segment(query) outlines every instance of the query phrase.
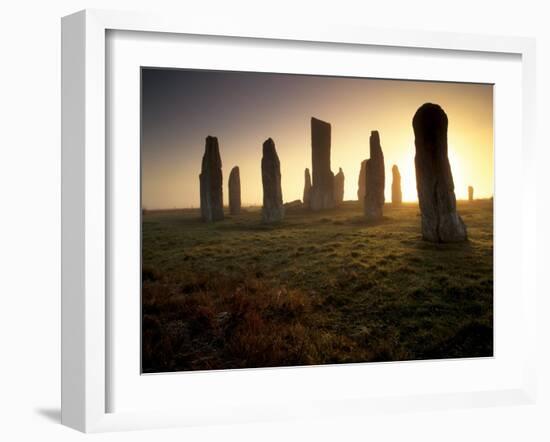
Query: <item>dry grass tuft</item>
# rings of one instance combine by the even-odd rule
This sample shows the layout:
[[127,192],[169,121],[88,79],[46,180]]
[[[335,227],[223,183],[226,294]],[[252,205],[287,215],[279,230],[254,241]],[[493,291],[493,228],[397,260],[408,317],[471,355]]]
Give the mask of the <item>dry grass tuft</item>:
[[[271,285],[253,276],[237,279],[223,278],[209,281],[195,275],[194,290],[189,294],[189,286],[171,286],[169,281],[143,279],[143,368],[145,372],[223,368],[259,367],[347,362],[357,357],[357,349],[354,341],[333,331],[318,328],[320,303],[317,298],[300,290]],[[161,295],[170,292],[169,296]]]

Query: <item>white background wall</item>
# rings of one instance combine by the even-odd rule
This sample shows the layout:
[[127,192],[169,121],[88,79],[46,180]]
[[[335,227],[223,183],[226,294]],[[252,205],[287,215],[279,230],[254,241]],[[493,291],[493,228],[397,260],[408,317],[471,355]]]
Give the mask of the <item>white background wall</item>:
[[51,1],[11,0],[0,7],[0,359],[0,440],[81,440],[86,436],[59,426],[60,291],[60,17],[86,7],[131,10],[161,10],[181,14],[203,14],[219,20],[230,20],[236,16],[259,21],[299,20],[359,24],[376,27],[533,36],[537,38],[539,186],[539,293],[540,297],[539,346],[540,396],[538,405],[471,410],[423,412],[317,422],[299,422],[96,435],[93,440],[268,440],[415,440],[454,441],[470,440],[527,441],[550,440],[550,353],[548,315],[549,284],[544,278],[548,261],[544,249],[549,245],[544,226],[549,224],[547,168],[549,157],[545,133],[550,121],[549,101],[550,59],[550,16],[543,1],[420,0],[336,1],[232,1],[103,0],[57,0]]

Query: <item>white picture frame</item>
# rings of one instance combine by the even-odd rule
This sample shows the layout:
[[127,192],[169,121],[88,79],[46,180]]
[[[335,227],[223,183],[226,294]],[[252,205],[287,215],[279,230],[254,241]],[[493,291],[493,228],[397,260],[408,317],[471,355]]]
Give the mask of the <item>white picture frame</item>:
[[[389,394],[375,397],[340,397],[333,395],[308,401],[266,404],[240,403],[228,404],[235,409],[226,414],[197,408],[196,412],[182,411],[109,411],[108,398],[111,386],[108,375],[111,361],[108,327],[111,321],[106,289],[108,285],[108,246],[111,232],[107,227],[110,208],[106,123],[108,112],[106,94],[107,33],[111,31],[137,31],[179,35],[194,35],[257,39],[291,42],[336,43],[343,45],[376,46],[380,48],[421,48],[445,51],[467,51],[481,56],[485,53],[512,54],[521,57],[521,151],[523,186],[521,192],[521,249],[517,259],[521,267],[521,316],[517,319],[526,336],[534,337],[536,312],[535,267],[527,265],[526,256],[535,254],[535,195],[528,190],[534,186],[534,169],[535,44],[533,39],[406,31],[393,31],[310,24],[299,28],[282,24],[227,23],[222,26],[192,17],[166,17],[110,11],[86,10],[63,18],[62,23],[62,424],[86,432],[192,425],[220,422],[241,422],[298,417],[362,414],[377,410],[392,411],[529,403],[536,399],[534,338],[525,340],[521,380],[505,388],[479,389],[459,393]],[[243,376],[232,372],[224,375],[233,379]],[[389,365],[380,365],[378,370],[390,370]],[[169,376],[162,381],[166,384],[172,382]],[[259,376],[256,387],[265,381]],[[352,370],[363,370],[359,365]]]

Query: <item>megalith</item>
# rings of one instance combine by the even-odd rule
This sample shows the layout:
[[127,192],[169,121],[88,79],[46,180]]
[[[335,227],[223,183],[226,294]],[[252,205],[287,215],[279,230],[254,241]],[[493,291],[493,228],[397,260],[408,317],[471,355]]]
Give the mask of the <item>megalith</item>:
[[274,222],[281,221],[284,216],[284,210],[282,197],[281,180],[280,163],[273,140],[270,138],[263,143],[263,154],[261,164],[263,191],[262,221],[267,222]]
[[378,131],[372,131],[369,139],[370,149],[370,158],[366,161],[365,180],[366,190],[364,200],[364,211],[365,217],[369,220],[378,220],[382,218],[385,199],[384,189],[385,185],[385,173],[384,158],[382,150]]
[[223,209],[223,193],[222,164],[219,149],[218,141],[216,137],[208,136],[205,142],[205,151],[202,160],[201,172],[199,177],[200,183],[200,198],[201,216],[204,221],[209,222],[223,220],[224,216]]
[[397,205],[401,204],[402,202],[401,178],[401,176],[397,165],[393,165],[392,170],[392,204]]
[[343,202],[344,198],[344,193],[345,177],[341,167],[338,173],[334,177],[334,203],[336,207],[340,206]]
[[311,179],[309,168],[305,168],[305,181],[303,195],[303,204],[306,209],[310,209],[311,193],[311,186],[312,188]]
[[229,192],[229,211],[231,215],[239,215],[241,208],[241,195],[240,174],[239,167],[235,165],[232,169],[229,176],[228,186]]
[[473,201],[474,197],[474,188],[472,186],[468,186],[468,199],[469,201]]
[[448,126],[448,119],[446,114],[439,105],[425,102],[416,112],[412,121],[415,138],[415,166],[418,197],[421,213],[421,227],[423,239],[434,242],[459,242],[467,239],[467,231],[463,221],[457,212],[453,178],[448,156],[447,132]]
[[358,181],[358,193],[357,191],[358,200],[362,205],[364,204],[364,200],[366,191],[366,185],[365,181],[366,175],[366,166],[367,160],[363,160],[361,163],[360,171]]
[[330,124],[315,118],[311,118],[312,165],[312,184],[310,206],[312,210],[330,209],[334,207],[334,175],[331,169],[330,159],[331,157],[331,128]]

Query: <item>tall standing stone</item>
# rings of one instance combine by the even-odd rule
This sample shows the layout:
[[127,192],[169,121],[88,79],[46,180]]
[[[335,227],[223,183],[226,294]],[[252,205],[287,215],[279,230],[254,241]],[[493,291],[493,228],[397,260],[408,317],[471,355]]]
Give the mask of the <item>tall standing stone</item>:
[[368,220],[378,220],[382,218],[383,214],[383,208],[385,200],[384,190],[385,184],[385,174],[384,157],[380,143],[380,139],[378,131],[372,131],[370,137],[370,157],[367,161],[366,165],[365,176],[366,189],[364,201],[364,214]]
[[364,200],[366,192],[366,166],[367,160],[363,160],[361,163],[360,171],[358,181],[358,193],[357,191],[358,201],[362,204],[364,204]]
[[334,207],[334,175],[331,169],[330,161],[331,151],[331,127],[329,123],[311,117],[312,160],[312,180],[311,201],[310,205],[312,210],[328,209]]
[[397,205],[401,204],[402,202],[401,178],[401,176],[397,165],[393,165],[392,170],[392,204]]
[[229,210],[231,215],[239,215],[241,208],[241,197],[240,174],[239,167],[235,165],[232,169],[229,176],[228,186],[229,192]]
[[201,216],[204,221],[210,222],[224,219],[223,206],[223,193],[222,164],[219,149],[217,137],[207,136],[205,143],[205,152],[202,159],[201,173],[199,177],[200,181],[200,194]]
[[345,177],[341,167],[338,173],[334,177],[334,201],[336,207],[340,206],[343,202],[344,198],[344,193]]
[[412,122],[414,131],[416,152],[415,159],[415,165],[418,197],[421,211],[422,235],[425,240],[436,242],[455,242],[467,240],[467,232],[463,221],[456,211],[456,201],[453,178],[448,157],[448,149],[447,138],[448,120],[447,116],[439,104],[425,103],[416,111]]
[[284,216],[284,210],[282,197],[281,180],[280,163],[273,140],[270,138],[263,143],[263,154],[261,163],[263,190],[263,197],[262,218],[264,222],[274,222],[281,221]]
[[468,199],[469,201],[473,201],[474,197],[474,188],[472,186],[468,186]]
[[305,168],[305,181],[303,195],[303,203],[305,208],[308,209],[311,207],[311,186],[312,188],[311,182],[311,178],[309,168]]

